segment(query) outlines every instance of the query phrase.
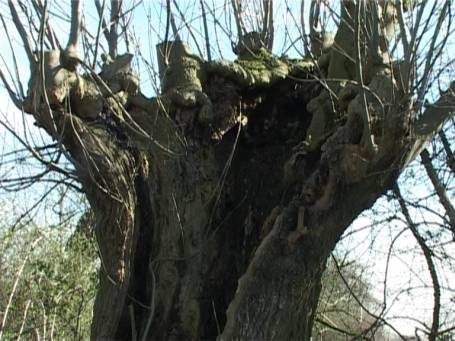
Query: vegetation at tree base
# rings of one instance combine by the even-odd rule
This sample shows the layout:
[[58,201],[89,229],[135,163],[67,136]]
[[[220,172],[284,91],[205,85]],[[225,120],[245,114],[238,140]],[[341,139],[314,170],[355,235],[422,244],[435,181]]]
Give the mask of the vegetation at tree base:
[[382,327],[373,327],[374,333],[364,332],[372,327],[374,319],[365,312],[363,307],[372,311],[377,311],[377,305],[371,291],[371,284],[365,276],[365,271],[360,264],[353,261],[345,264],[338,264],[338,260],[331,258],[328,264],[322,280],[322,286],[321,295],[315,320],[316,322],[313,331],[313,336],[314,340],[344,340],[348,336],[365,335],[366,338],[373,339],[381,339],[381,331],[376,330]]
[[[434,164],[441,154],[453,162],[450,143],[453,133],[454,91],[452,2],[340,0],[337,5],[325,0],[300,1],[298,21],[289,1],[283,0],[282,12],[292,21],[277,20],[277,3],[272,0],[187,3],[182,13],[182,2],[171,0],[149,4],[113,0],[93,3],[94,24],[79,0],[72,1],[67,8],[39,0],[17,3],[7,0],[8,18],[0,17],[10,45],[10,64],[4,73],[0,68],[0,78],[15,107],[49,137],[37,142],[5,119],[1,124],[22,146],[22,151],[5,151],[5,164],[20,164],[24,152],[43,168],[32,177],[5,172],[5,190],[25,189],[39,181],[84,194],[90,206],[100,266],[89,337],[96,340],[241,339],[309,339],[322,336],[330,327],[331,337],[378,338],[389,332],[403,340],[407,338],[387,317],[388,265],[397,252],[409,252],[405,244],[396,252],[401,236],[409,237],[427,277],[410,268],[432,295],[431,323],[420,320],[414,336],[434,341],[453,332],[452,309],[443,306],[455,289],[443,275],[453,264],[452,238],[455,234],[455,210],[450,199],[451,190]],[[93,287],[93,248],[89,247],[91,232],[79,225],[79,231],[66,243],[39,250],[40,231],[31,227],[23,247],[38,248],[40,257],[19,260],[9,271],[35,279],[33,299],[20,291],[19,311],[42,320],[42,333],[48,335],[67,318],[74,322],[61,327],[61,332],[85,338],[89,304]],[[365,284],[369,282],[355,272],[365,266],[356,262],[353,269],[339,261],[328,262],[335,248],[351,233],[348,229],[359,215],[382,198],[394,204],[392,217],[371,217],[370,223],[383,219],[378,233],[385,242],[388,223],[403,227],[392,239],[384,261],[383,302],[377,305]],[[435,194],[423,213],[397,178],[419,157]],[[28,89],[24,90],[15,44],[19,42],[29,66]],[[134,27],[136,19],[138,26],[151,28],[146,41],[157,40],[147,53]],[[158,8],[161,14],[156,20],[145,10],[146,18],[134,17],[140,8]],[[78,271],[61,271],[65,268],[85,268],[82,290],[75,282]],[[222,46],[231,45],[234,58],[224,59]],[[155,93],[147,95],[145,73],[153,83]],[[10,294],[24,288],[8,281]],[[63,38],[56,21],[69,29]],[[273,49],[278,40],[286,47],[281,52]],[[23,249],[6,251],[12,259]],[[335,292],[341,301],[331,301],[329,293]],[[34,299],[45,309],[39,315]],[[12,303],[4,307],[4,322]],[[447,162],[449,180],[454,171]],[[377,232],[371,227],[367,234],[370,238]],[[220,22],[221,7],[225,23]]]
[[69,233],[75,227],[63,226],[58,229],[48,229],[36,226],[28,226],[16,231],[11,231],[8,226],[2,226],[0,230],[1,269],[0,276],[0,321],[3,340],[16,340],[20,338],[27,340],[53,339],[58,340],[84,340],[89,339],[94,297],[96,292],[98,267],[94,239],[78,232],[68,238]]
[[[62,226],[58,229],[49,230],[33,226],[25,227],[18,231],[12,231],[6,226],[1,227],[0,242],[1,258],[0,293],[0,306],[3,335],[4,340],[28,339],[83,340],[89,339],[94,297],[96,292],[98,264],[93,236],[89,225],[85,214],[76,227],[68,225]],[[314,340],[343,340],[347,334],[357,335],[370,326],[371,321],[366,321],[364,326],[359,320],[361,308],[354,299],[374,303],[368,284],[362,277],[363,270],[354,262],[349,262],[343,269],[344,275],[350,283],[344,283],[333,259],[329,264],[322,281],[323,285],[313,336]],[[6,313],[8,318],[3,320]],[[339,325],[339,330],[334,329]]]

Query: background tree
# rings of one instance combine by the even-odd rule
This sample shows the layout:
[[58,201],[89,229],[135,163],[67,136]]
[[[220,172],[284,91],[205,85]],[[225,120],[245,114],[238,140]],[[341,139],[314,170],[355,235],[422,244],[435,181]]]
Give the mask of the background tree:
[[368,273],[361,265],[354,261],[340,261],[334,257],[329,260],[322,281],[322,288],[312,336],[314,340],[343,340],[355,338],[381,340],[385,339],[385,330],[381,324],[377,324],[370,311],[377,311],[379,303],[372,295],[371,284],[366,276]]
[[93,235],[89,237],[80,233],[74,234],[68,243],[68,230],[74,227],[66,225],[58,229],[33,226],[28,226],[18,230],[12,231],[6,226],[2,226],[0,237],[0,256],[3,260],[0,281],[0,340],[17,340],[21,338],[26,340],[57,339],[83,340],[90,337],[90,324],[97,280],[96,250]]
[[[303,24],[296,27],[299,40],[293,40],[288,25],[280,38],[297,52],[306,50],[307,56],[297,59],[271,54],[280,31],[273,14],[277,7],[271,0],[244,2],[236,0],[219,4],[233,15],[226,25],[220,25],[217,5],[201,1],[199,14],[206,48],[205,57],[187,13],[174,1],[166,0],[162,42],[156,48],[160,86],[153,98],[145,97],[132,64],[133,54],[120,52],[133,50],[137,38],[130,25],[137,4],[94,2],[100,18],[93,32],[86,23],[79,0],[71,3],[70,28],[65,47],[51,21],[61,8],[33,0],[29,4],[8,2],[11,22],[15,25],[31,69],[27,93],[23,90],[14,49],[10,72],[0,76],[14,104],[53,138],[53,154],[25,145],[46,167],[80,183],[94,213],[101,265],[100,278],[92,325],[93,339],[245,338],[250,339],[310,339],[327,258],[353,220],[392,187],[410,231],[416,230],[396,183],[398,176],[440,130],[454,109],[449,60],[444,60],[452,28],[451,2],[376,2],[342,0],[338,9],[323,1],[311,1],[308,13],[301,2]],[[210,38],[224,28],[228,34],[231,22],[236,27],[238,40],[234,42],[235,62],[211,58],[218,41]],[[428,335],[433,341],[439,333],[438,308]],[[138,50],[134,52],[153,75],[152,61]],[[431,256],[418,234],[414,233],[431,270]],[[194,54],[181,38],[184,34],[192,38],[199,54]],[[442,81],[440,92],[434,95],[430,86],[436,78]],[[65,169],[58,164],[63,154],[74,168]],[[436,307],[438,286],[432,275]],[[309,35],[304,33],[309,12]],[[303,48],[296,47],[296,41],[303,41]]]

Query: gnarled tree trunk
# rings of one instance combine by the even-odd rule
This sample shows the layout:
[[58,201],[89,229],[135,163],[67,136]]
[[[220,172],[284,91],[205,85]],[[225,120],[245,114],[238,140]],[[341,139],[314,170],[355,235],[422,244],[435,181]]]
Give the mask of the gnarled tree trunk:
[[[358,83],[328,82],[329,86],[314,81],[313,76],[320,71],[311,60],[298,61],[274,57],[263,47],[242,54],[236,62],[206,62],[191,53],[183,42],[168,42],[159,46],[162,96],[147,99],[140,92],[138,80],[130,68],[131,54],[106,59],[102,72],[80,75],[59,51],[48,51],[35,67],[28,98],[23,106],[49,134],[61,142],[75,166],[96,218],[96,230],[101,256],[100,286],[95,304],[92,339],[282,339],[309,339],[319,296],[321,276],[328,256],[349,224],[393,184],[402,168],[415,156],[451,110],[435,106],[419,120],[415,118],[412,102],[398,87],[390,60],[382,44],[370,49],[380,55],[363,55],[351,47],[354,32],[341,25],[334,42],[357,58],[357,63],[346,63],[345,56],[334,49],[325,51],[326,65],[322,73],[328,78],[350,78]],[[453,99],[448,92],[437,104],[445,104]],[[435,118],[431,110],[443,113]],[[353,69],[364,64],[365,69]]]

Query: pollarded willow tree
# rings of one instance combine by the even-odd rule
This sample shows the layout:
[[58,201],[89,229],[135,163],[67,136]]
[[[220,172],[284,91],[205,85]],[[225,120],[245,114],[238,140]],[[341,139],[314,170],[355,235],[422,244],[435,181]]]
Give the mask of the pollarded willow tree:
[[[302,55],[300,59],[273,55],[272,48],[276,39],[273,0],[256,1],[254,30],[247,29],[251,13],[240,0],[233,0],[229,3],[237,30],[234,61],[217,60],[194,53],[180,37],[173,12],[183,13],[174,1],[167,0],[164,39],[156,48],[161,90],[151,99],[143,94],[139,77],[132,66],[133,54],[125,53],[129,48],[127,15],[139,7],[112,0],[110,5],[94,1],[101,20],[94,34],[85,26],[80,1],[71,2],[70,30],[66,47],[61,46],[50,21],[47,4],[32,0],[30,5],[8,1],[11,18],[20,36],[31,67],[27,93],[14,90],[4,73],[0,75],[15,105],[28,115],[58,143],[58,147],[74,165],[75,172],[94,213],[101,261],[100,282],[94,309],[92,339],[298,339],[309,340],[327,258],[350,223],[395,184],[398,175],[422,150],[454,111],[453,84],[431,104],[424,104],[435,65],[447,45],[451,29],[451,0],[428,5],[427,1],[341,1],[337,12],[327,1],[311,1],[308,12],[302,0]],[[204,0],[200,3],[207,53],[217,42],[207,24],[210,13],[215,26],[220,24],[211,7]],[[62,171],[52,159],[49,168]],[[432,35],[426,35],[433,21]],[[424,47],[430,47],[422,59]],[[99,53],[105,43],[106,53]],[[103,16],[109,7],[110,17]]]

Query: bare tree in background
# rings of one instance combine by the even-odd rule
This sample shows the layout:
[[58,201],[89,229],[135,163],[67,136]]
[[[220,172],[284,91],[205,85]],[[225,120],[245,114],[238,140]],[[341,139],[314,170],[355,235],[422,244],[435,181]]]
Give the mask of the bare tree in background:
[[[28,115],[55,140],[57,148],[75,166],[72,175],[79,181],[94,213],[101,261],[100,281],[92,325],[92,339],[310,339],[327,259],[350,223],[395,184],[400,173],[417,157],[450,117],[454,109],[454,85],[450,82],[431,103],[424,103],[433,82],[451,67],[452,59],[442,68],[437,69],[452,32],[452,1],[434,2],[341,0],[337,10],[325,1],[302,2],[302,20],[295,19],[307,55],[302,60],[272,55],[272,45],[277,42],[276,1],[230,1],[220,5],[231,12],[238,39],[233,45],[237,61],[213,60],[210,53],[219,42],[211,37],[227,27],[219,22],[216,5],[206,0],[199,3],[207,61],[184,10],[177,1],[163,1],[164,10],[163,41],[156,47],[160,86],[159,95],[149,98],[142,93],[139,78],[132,67],[131,38],[128,28],[137,3],[95,1],[100,23],[94,33],[86,27],[80,1],[72,1],[67,44],[60,44],[47,2],[32,0],[26,3],[8,2],[11,23],[16,27],[31,68],[27,94],[22,89],[13,67],[0,73],[5,87],[17,108]],[[181,38],[183,28],[201,53],[195,55]],[[440,330],[436,317],[428,335],[434,341]],[[63,173],[56,159],[46,165]],[[307,21],[310,34],[304,34]]]

